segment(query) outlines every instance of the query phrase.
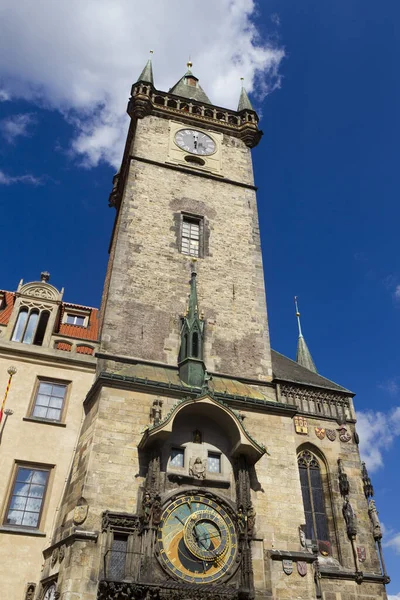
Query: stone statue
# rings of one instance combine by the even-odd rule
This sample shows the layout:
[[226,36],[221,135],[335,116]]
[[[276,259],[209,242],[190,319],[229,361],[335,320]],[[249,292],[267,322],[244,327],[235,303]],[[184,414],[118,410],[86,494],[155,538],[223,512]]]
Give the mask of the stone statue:
[[162,510],[161,501],[159,496],[156,496],[153,503],[152,508],[152,524],[154,525],[158,525],[161,521],[162,514]]
[[189,467],[189,473],[190,475],[199,479],[205,479],[206,475],[206,468],[201,458],[197,457],[194,461],[193,463],[191,460],[191,463]]
[[303,548],[306,548],[306,540],[305,525],[300,525],[299,528],[299,533],[300,543]]
[[372,523],[373,527],[373,535],[375,540],[381,539],[382,537],[382,531],[380,521],[378,515],[378,510],[377,512],[375,501],[371,499],[369,503],[368,513]]
[[347,533],[350,539],[355,539],[357,533],[357,529],[356,516],[350,502],[346,499],[343,504],[342,512],[346,523]]
[[143,514],[143,518],[146,523],[149,523],[151,515],[152,505],[152,500],[150,495],[149,492],[145,492],[142,503]]
[[35,588],[36,588],[35,584],[28,584],[28,586],[26,592],[25,600],[34,600]]
[[247,528],[248,536],[252,536],[254,532],[255,523],[256,513],[253,507],[251,505],[247,513]]
[[246,525],[246,517],[243,510],[243,506],[239,506],[237,516],[239,533],[242,534],[244,533]]

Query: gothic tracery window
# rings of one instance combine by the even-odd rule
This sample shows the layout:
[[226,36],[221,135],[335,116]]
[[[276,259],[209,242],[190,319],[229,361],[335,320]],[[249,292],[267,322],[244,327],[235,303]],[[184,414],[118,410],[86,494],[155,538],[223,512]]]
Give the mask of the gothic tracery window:
[[321,473],[320,464],[316,457],[308,450],[303,450],[298,456],[298,463],[301,486],[306,522],[306,535],[307,539],[313,539],[328,542],[329,540],[327,518],[325,508],[325,501]]

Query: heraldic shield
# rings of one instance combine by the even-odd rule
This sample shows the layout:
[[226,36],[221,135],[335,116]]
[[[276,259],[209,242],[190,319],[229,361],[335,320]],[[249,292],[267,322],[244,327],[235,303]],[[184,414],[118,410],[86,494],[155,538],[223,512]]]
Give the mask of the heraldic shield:
[[321,440],[325,438],[325,428],[317,427],[315,427],[315,433],[317,437]]
[[307,574],[307,563],[304,561],[297,561],[297,570],[300,576],[303,577]]
[[293,561],[290,559],[284,559],[282,562],[283,571],[284,571],[286,575],[291,575],[293,571]]

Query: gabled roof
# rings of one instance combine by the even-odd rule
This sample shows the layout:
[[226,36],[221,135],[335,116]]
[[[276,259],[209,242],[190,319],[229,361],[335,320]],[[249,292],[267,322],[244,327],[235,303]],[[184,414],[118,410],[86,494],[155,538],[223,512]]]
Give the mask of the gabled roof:
[[273,375],[275,380],[284,381],[305,385],[327,389],[354,395],[351,391],[308,369],[300,365],[296,362],[273,350],[271,351]]

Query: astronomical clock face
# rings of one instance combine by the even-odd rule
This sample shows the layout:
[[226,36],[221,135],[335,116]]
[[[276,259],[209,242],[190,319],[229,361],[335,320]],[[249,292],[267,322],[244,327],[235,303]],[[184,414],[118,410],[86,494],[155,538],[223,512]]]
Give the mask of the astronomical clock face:
[[157,541],[160,558],[163,564],[172,574],[189,583],[200,583],[209,584],[223,577],[235,563],[235,559],[237,552],[237,539],[234,523],[225,509],[212,499],[199,495],[181,497],[170,504],[163,513],[159,528]]
[[180,129],[175,135],[175,143],[182,149],[192,154],[199,155],[210,155],[214,153],[216,149],[216,145],[214,141],[210,136],[198,131],[190,129]]

